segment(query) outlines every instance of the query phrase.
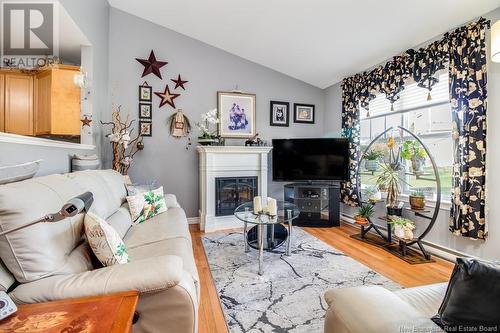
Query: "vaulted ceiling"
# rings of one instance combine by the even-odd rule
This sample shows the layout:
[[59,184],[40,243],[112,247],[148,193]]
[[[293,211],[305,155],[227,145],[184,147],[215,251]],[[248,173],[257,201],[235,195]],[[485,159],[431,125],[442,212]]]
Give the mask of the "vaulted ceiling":
[[180,0],[108,0],[111,6],[135,15],[254,62],[268,67],[321,88],[327,87],[338,82],[344,77],[371,67],[407,49],[411,48],[500,6],[500,0],[290,0]]

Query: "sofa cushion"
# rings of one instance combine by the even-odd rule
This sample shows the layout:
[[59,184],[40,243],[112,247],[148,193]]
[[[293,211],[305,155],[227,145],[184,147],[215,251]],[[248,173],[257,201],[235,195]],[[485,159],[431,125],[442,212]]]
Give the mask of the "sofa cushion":
[[132,249],[136,247],[172,238],[184,238],[191,244],[191,239],[187,219],[184,210],[180,208],[173,208],[165,212],[154,217],[146,223],[135,225],[131,227],[124,238],[124,241],[128,249]]
[[361,286],[350,288],[340,288],[328,290],[325,294],[325,300],[329,306],[327,312],[325,320],[325,333],[374,333],[419,332],[440,332],[439,328],[426,316],[415,308],[401,299],[392,292],[380,286]]
[[[80,242],[83,223],[83,214],[79,214],[74,217],[69,218],[53,223],[40,223],[4,236],[0,238],[0,256],[7,267],[19,282],[27,282],[51,275],[65,265],[69,255]],[[7,230],[40,218],[49,213],[57,213],[66,201],[86,191],[80,184],[62,175],[51,175],[0,186],[0,209],[1,213],[0,226],[2,230]]]
[[429,318],[436,314],[443,299],[446,292],[447,283],[438,283],[440,284],[435,284],[418,287],[404,289],[398,290],[393,293],[407,303],[411,305],[422,313]]
[[131,196],[127,196],[127,200],[132,218],[133,224],[139,224],[159,214],[166,212],[167,208],[164,196],[163,187],[161,187],[154,190],[141,193]]
[[112,215],[121,206],[125,199],[126,195],[126,191],[123,176],[118,172],[111,170],[88,170],[66,174],[65,176],[79,184],[80,188],[93,193],[94,201],[90,211],[105,219]]
[[101,218],[93,213],[87,213],[84,220],[85,232],[87,239],[93,252],[99,260],[104,266],[109,266],[117,264],[124,264],[130,261],[124,242],[114,228]]
[[15,281],[14,277],[1,261],[0,262],[0,291],[6,291],[13,285]]
[[192,249],[191,242],[183,238],[173,238],[151,243],[129,249],[128,251],[132,262],[152,257],[167,255],[174,255],[179,257],[182,259],[183,269],[191,275],[195,281],[199,280]]
[[132,224],[132,219],[128,208],[128,204],[124,203],[118,210],[105,220],[117,231],[121,238],[125,236]]
[[457,258],[455,267],[452,274],[447,290],[442,303],[432,320],[447,331],[456,331],[461,328],[469,326],[478,329],[482,327],[486,330],[492,328],[488,331],[497,331],[500,326],[500,265],[472,258]]

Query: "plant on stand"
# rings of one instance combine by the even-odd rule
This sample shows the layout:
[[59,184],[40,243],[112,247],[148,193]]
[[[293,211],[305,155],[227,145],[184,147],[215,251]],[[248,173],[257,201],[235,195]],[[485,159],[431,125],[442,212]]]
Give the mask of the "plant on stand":
[[387,223],[391,224],[394,231],[394,235],[399,238],[407,240],[412,240],[413,238],[413,231],[416,227],[414,222],[408,219],[397,216],[398,217],[392,217]]
[[370,204],[362,204],[359,208],[356,215],[354,217],[357,224],[363,225],[367,225],[369,220],[368,220],[374,213],[374,206]]
[[133,127],[134,120],[129,120],[129,114],[122,122],[121,113],[121,106],[117,106],[113,103],[112,122],[101,122],[102,125],[111,125],[111,133],[107,135],[111,143],[113,152],[112,169],[117,171],[124,175],[128,175],[128,172],[134,157],[137,152],[144,149],[143,137],[139,132],[133,140],[131,137],[133,131]]
[[426,201],[424,192],[421,190],[417,190],[410,193],[409,199],[410,205],[412,210],[424,210],[425,208]]
[[381,201],[382,199],[381,191],[379,190],[378,186],[374,185],[370,186],[368,186],[364,189],[362,191],[363,196],[371,203],[375,203]]
[[382,151],[381,151],[373,149],[370,150],[364,154],[365,164],[365,168],[366,170],[371,172],[375,172],[379,170],[379,161],[383,158],[384,154]]
[[201,115],[201,122],[196,123],[196,125],[202,134],[198,138],[198,143],[202,145],[211,145],[215,144],[220,143],[220,139],[217,134],[217,127],[220,122],[218,115],[217,109],[213,109]]
[[418,141],[414,140],[408,140],[403,143],[403,148],[401,152],[401,157],[406,160],[411,161],[411,169],[414,174],[419,175],[424,173],[423,168],[425,166],[425,162],[427,155],[425,150]]
[[396,144],[394,138],[390,137],[387,143],[389,150],[389,161],[380,164],[381,172],[376,181],[379,188],[384,188],[387,192],[386,202],[387,206],[387,215],[394,215],[401,216],[402,212],[402,206],[397,204],[398,198],[401,192],[401,186],[400,182],[402,181],[400,173],[403,169],[400,159],[400,152],[395,152]]

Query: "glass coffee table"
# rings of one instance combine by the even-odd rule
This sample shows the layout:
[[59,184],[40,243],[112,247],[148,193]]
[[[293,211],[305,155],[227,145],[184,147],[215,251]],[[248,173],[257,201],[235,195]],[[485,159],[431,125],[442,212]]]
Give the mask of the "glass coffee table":
[[[262,214],[258,215],[253,213],[253,203],[251,202],[240,205],[236,208],[234,213],[235,217],[244,222],[244,232],[245,252],[249,252],[251,247],[259,250],[259,275],[263,275],[263,254],[264,250],[271,250],[278,247],[287,241],[286,255],[290,255],[292,236],[292,221],[299,216],[300,212],[296,205],[288,202],[277,201],[277,216],[271,216]],[[247,227],[249,223],[254,225],[249,231]],[[287,228],[283,227],[286,223]]]

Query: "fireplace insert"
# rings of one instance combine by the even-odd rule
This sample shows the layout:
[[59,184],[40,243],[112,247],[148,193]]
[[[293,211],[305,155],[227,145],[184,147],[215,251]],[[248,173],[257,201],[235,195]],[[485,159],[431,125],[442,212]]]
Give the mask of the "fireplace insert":
[[235,208],[244,203],[253,201],[254,196],[258,195],[257,177],[221,177],[215,179],[216,185],[216,203],[215,216],[224,216],[233,215]]

